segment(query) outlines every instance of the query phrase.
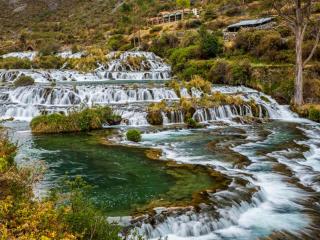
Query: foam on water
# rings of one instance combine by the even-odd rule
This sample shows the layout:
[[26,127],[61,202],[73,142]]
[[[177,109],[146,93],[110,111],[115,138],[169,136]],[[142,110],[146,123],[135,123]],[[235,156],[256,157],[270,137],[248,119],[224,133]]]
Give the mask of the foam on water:
[[[240,203],[233,202],[230,206],[224,206],[220,203],[217,210],[219,214],[219,218],[215,218],[209,212],[196,213],[192,211],[181,215],[171,216],[166,219],[155,226],[147,224],[143,224],[138,228],[141,233],[147,234],[148,238],[156,239],[160,237],[168,237],[168,239],[253,239],[266,236],[275,231],[285,231],[294,233],[306,227],[311,221],[307,215],[303,213],[304,205],[298,202],[308,198],[310,194],[303,189],[299,188],[291,182],[290,178],[282,174],[273,171],[274,159],[277,159],[281,164],[283,159],[280,158],[279,151],[272,151],[265,155],[258,154],[258,149],[269,149],[270,146],[278,146],[277,139],[283,139],[277,130],[269,134],[267,138],[263,139],[254,131],[244,128],[246,131],[248,143],[242,144],[232,148],[236,152],[246,156],[252,163],[243,169],[239,169],[210,155],[200,153],[198,147],[193,145],[192,139],[197,137],[198,131],[168,131],[157,133],[143,134],[143,145],[161,147],[164,153],[164,159],[174,159],[180,162],[198,164],[211,165],[223,173],[231,177],[240,177],[246,180],[259,191],[252,195],[250,202],[244,201],[240,201]],[[212,196],[212,198],[221,199],[217,202],[225,202],[227,197],[234,194],[226,192],[218,192]],[[299,163],[300,160],[291,156],[290,161]],[[304,173],[302,169],[296,168],[296,173]],[[187,139],[190,139],[189,144]]]

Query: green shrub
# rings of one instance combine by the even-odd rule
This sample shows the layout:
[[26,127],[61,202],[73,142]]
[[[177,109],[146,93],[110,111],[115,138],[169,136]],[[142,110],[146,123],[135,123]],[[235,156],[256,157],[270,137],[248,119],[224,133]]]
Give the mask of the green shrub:
[[142,137],[141,136],[141,132],[139,130],[135,129],[130,129],[126,134],[127,140],[129,141],[136,142],[140,142]]
[[28,69],[32,68],[32,63],[29,59],[11,58],[0,58],[0,69]]
[[249,61],[248,61],[245,60],[238,63],[232,65],[232,84],[241,85],[245,85],[250,81],[252,72],[251,66]]
[[114,51],[120,50],[120,49],[122,46],[127,44],[127,42],[125,40],[123,35],[121,34],[116,34],[118,35],[114,35],[110,37],[107,44],[110,49]]
[[195,19],[193,20],[188,20],[185,24],[185,28],[189,29],[196,28],[200,27],[202,23],[199,19]]
[[32,85],[36,82],[35,81],[32,77],[23,75],[21,75],[18,79],[13,82],[14,86],[16,87],[27,86]]
[[177,72],[182,71],[184,70],[185,66],[186,63],[187,65],[188,60],[197,58],[198,56],[199,58],[199,50],[198,46],[194,45],[196,46],[191,46],[184,48],[178,48],[173,50],[171,54],[169,59],[172,64],[173,68],[173,71]]
[[317,122],[320,122],[320,110],[312,106],[312,108],[311,106],[309,110],[308,117],[309,119]]
[[222,44],[218,37],[213,33],[211,33],[204,28],[201,28],[199,32],[199,37],[200,37],[199,41],[199,45],[201,54],[202,57],[206,59],[209,58],[213,58],[215,57],[222,52]]
[[187,123],[188,128],[199,128],[200,125],[192,118],[188,118],[186,121],[186,125]]
[[235,46],[237,49],[241,49],[246,52],[248,52],[253,56],[257,57],[262,58],[268,61],[279,61],[288,60],[287,58],[283,59],[284,56],[278,57],[279,53],[280,52],[288,49],[288,45],[282,38],[280,33],[272,30],[259,30],[255,31],[243,30],[238,33],[235,42]]
[[195,88],[202,91],[204,93],[210,94],[212,90],[212,84],[208,81],[204,80],[202,77],[195,75],[194,75],[191,80],[191,81],[187,83],[187,87],[188,89]]
[[154,26],[150,29],[149,33],[150,31],[150,34],[161,31],[162,30],[162,26]]
[[39,54],[42,56],[54,55],[54,54],[58,53],[60,48],[60,44],[56,41],[50,40],[52,41],[45,41],[40,45]]
[[14,164],[14,158],[16,154],[17,146],[9,141],[6,135],[4,134],[2,129],[1,128],[0,137],[0,173],[6,170],[6,169]]
[[37,67],[37,68],[50,69],[57,69],[61,68],[66,61],[66,60],[60,57],[55,56],[51,55],[47,55],[45,56],[40,56],[39,59],[36,60],[35,63]]
[[217,60],[213,65],[209,72],[208,77],[209,80],[213,83],[227,84],[231,82],[232,76],[232,70],[231,66],[227,61],[223,60]]
[[208,21],[216,19],[218,16],[217,12],[216,11],[214,6],[212,5],[208,5],[203,14],[203,17],[205,21]]
[[79,112],[73,112],[66,116],[58,113],[46,115],[39,116],[34,118],[31,122],[30,127],[31,125],[32,132],[37,133],[60,133],[71,132],[88,131],[102,128],[104,124],[119,124],[121,120],[121,117],[114,115],[112,111],[109,107],[97,107],[92,109],[87,108]]
[[149,51],[151,51],[160,56],[161,57],[165,57],[168,53],[169,50],[174,48],[178,47],[179,43],[179,40],[176,34],[171,34],[165,33],[161,35],[160,38],[158,36],[152,40],[151,47],[150,45]]

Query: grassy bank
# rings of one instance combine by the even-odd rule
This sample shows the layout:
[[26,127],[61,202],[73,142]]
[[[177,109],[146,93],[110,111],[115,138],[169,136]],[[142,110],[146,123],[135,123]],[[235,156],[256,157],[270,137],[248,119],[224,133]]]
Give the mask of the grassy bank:
[[298,107],[293,107],[293,110],[297,112],[301,117],[307,118],[313,121],[320,122],[320,105],[318,104],[305,104],[305,105]]
[[17,147],[9,141],[3,129],[1,130],[0,135],[0,234],[0,239],[39,239],[43,240],[58,239],[70,240],[79,239],[121,239],[118,235],[120,231],[120,227],[108,223],[104,215],[95,208],[87,193],[89,187],[84,181],[79,178],[69,181],[65,181],[61,189],[52,192],[52,195],[47,199],[39,201],[34,198],[32,188],[42,177],[43,169],[33,167],[17,167],[14,162],[14,157],[16,153]]
[[121,117],[112,113],[114,112],[108,107],[96,107],[91,109],[87,108],[79,112],[72,112],[68,115],[65,115],[57,113],[35,117],[31,122],[30,126],[33,133],[45,134],[46,133],[62,133],[75,132],[88,131],[93,130],[102,129],[104,124],[115,125],[120,123]]

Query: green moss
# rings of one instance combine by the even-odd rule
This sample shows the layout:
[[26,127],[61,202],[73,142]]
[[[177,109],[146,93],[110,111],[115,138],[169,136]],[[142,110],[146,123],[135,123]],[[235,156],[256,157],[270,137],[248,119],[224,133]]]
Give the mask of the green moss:
[[28,69],[32,68],[32,63],[31,61],[27,59],[13,58],[0,58],[0,69]]
[[318,108],[311,106],[313,107],[310,107],[308,114],[308,118],[311,120],[318,122],[320,122],[320,109],[316,109]]
[[139,130],[135,129],[130,129],[126,134],[127,140],[129,141],[136,142],[140,142],[142,137],[141,136],[141,132]]
[[202,127],[198,124],[200,123],[198,123],[192,118],[187,118],[189,119],[185,119],[187,120],[185,121],[189,129],[190,128],[197,128]]
[[21,75],[18,79],[13,82],[15,83],[13,83],[15,87],[26,86],[32,85],[36,82],[35,81],[32,77],[23,75]]
[[104,124],[117,124],[121,121],[120,117],[113,114],[112,110],[108,107],[97,107],[91,109],[87,108],[79,112],[73,112],[66,116],[58,113],[48,115],[44,115],[36,117],[32,120],[30,125],[33,133],[60,133],[71,132],[88,131],[102,128]]
[[201,77],[196,75],[192,77],[191,81],[186,84],[186,86],[189,91],[193,88],[195,88],[202,91],[204,93],[210,94],[212,90],[212,84],[208,81],[205,80]]
[[165,101],[161,101],[160,103],[154,103],[150,104],[147,110],[147,120],[149,124],[154,125],[162,125],[163,123],[163,121],[162,112],[166,112],[168,109],[168,107]]

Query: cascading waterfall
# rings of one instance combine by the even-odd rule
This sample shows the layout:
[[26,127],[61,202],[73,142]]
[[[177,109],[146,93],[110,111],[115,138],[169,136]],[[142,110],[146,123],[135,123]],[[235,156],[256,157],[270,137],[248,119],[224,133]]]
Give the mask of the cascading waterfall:
[[[266,125],[254,126],[244,126],[232,125],[228,127],[216,125],[213,131],[205,131],[171,130],[159,133],[149,133],[144,136],[143,146],[156,146],[164,151],[163,159],[173,159],[181,163],[198,164],[210,166],[233,179],[228,189],[214,193],[208,192],[213,206],[201,205],[198,210],[188,208],[180,211],[164,208],[153,215],[150,221],[146,220],[134,222],[137,231],[149,239],[165,238],[169,239],[216,239],[220,240],[229,239],[258,239],[270,236],[274,232],[281,232],[280,238],[275,234],[276,239],[316,239],[317,233],[319,194],[319,150],[320,145],[319,136],[319,125],[309,123],[298,126],[299,132],[296,127],[301,121],[297,117],[296,122],[273,121]],[[245,165],[234,164],[239,157],[239,154],[247,159]],[[215,139],[220,139],[217,144],[208,144]],[[246,136],[242,141],[239,137],[239,132]],[[309,151],[303,150],[307,145],[310,149]],[[207,151],[209,145],[212,151]]]
[[[149,102],[159,102],[163,100],[170,101],[178,101],[179,97],[174,90],[161,86],[155,87],[128,85],[98,85],[87,84],[85,85],[60,85],[53,87],[42,85],[38,85],[14,88],[2,88],[0,92],[1,118],[12,118],[23,120],[28,120],[42,113],[63,112],[82,106],[105,105],[110,105],[116,109],[118,104],[135,104],[140,106],[130,115],[131,106],[126,106],[126,110],[124,116],[127,120],[124,123],[136,125],[140,123],[145,126],[147,122],[145,118],[145,109]],[[205,109],[197,109],[193,116],[193,119],[202,123],[219,120],[226,120],[241,116],[253,116],[252,110],[249,105],[238,106],[230,105],[226,105]],[[249,93],[245,92],[243,98],[249,100],[254,98],[259,109],[259,117],[263,118],[267,117],[274,118],[282,117],[278,113],[289,115],[292,114],[287,110],[278,111],[282,108],[271,99],[269,102],[264,101],[257,92]],[[183,124],[185,117],[183,111],[179,110],[174,111],[163,114],[164,125],[177,124]],[[203,93],[196,89],[192,89],[189,93],[184,87],[180,91],[180,96],[187,98],[194,97],[200,97]],[[140,120],[136,121],[138,115]]]
[[[94,82],[114,80],[171,80],[171,68],[161,58],[150,52],[137,52],[125,52],[119,55],[115,53],[109,54],[110,61],[104,65],[100,64],[98,68],[92,72],[84,73],[73,70],[58,70],[54,69],[48,70],[34,69],[0,70],[0,82],[12,82],[22,75],[31,76],[37,83],[64,82]],[[135,58],[141,62],[133,63],[129,61]],[[72,56],[72,55],[65,54],[62,56]],[[81,56],[73,56],[79,58]],[[138,66],[134,66],[135,63]]]
[[24,105],[30,104],[34,105],[57,106],[64,106],[84,104],[92,105],[93,104],[110,104],[142,102],[155,102],[163,100],[178,100],[179,98],[173,90],[164,88],[146,88],[142,87],[136,88],[123,88],[116,86],[80,86],[82,85],[74,87],[49,87],[37,86],[21,87],[14,89],[10,89],[3,92],[4,100],[13,103]]

